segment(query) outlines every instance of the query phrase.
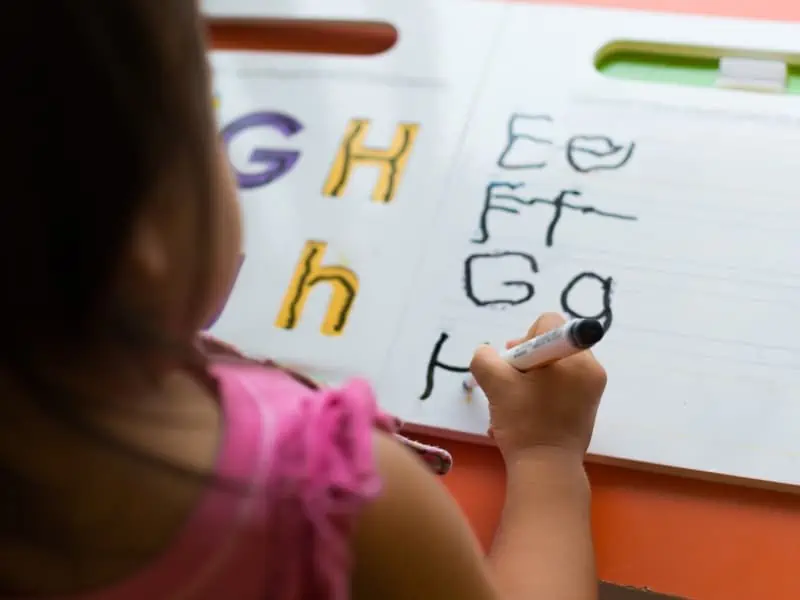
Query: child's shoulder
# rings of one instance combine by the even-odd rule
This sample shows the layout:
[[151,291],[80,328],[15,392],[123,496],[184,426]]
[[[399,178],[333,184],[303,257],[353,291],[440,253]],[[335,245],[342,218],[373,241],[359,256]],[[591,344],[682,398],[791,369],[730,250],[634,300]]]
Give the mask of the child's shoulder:
[[[326,388],[270,361],[251,360],[231,346],[206,337],[200,342],[208,360],[208,371],[214,381],[223,416],[224,430],[216,471],[222,479],[248,480],[259,510],[249,509],[245,521],[252,532],[230,551],[227,570],[221,571],[212,597],[251,597],[243,591],[247,586],[268,585],[278,598],[286,590],[307,592],[303,597],[346,598],[349,593],[349,551],[354,522],[366,504],[378,496],[381,485],[374,448],[376,428],[395,434],[400,422],[381,411],[369,383],[356,378],[337,388]],[[452,460],[447,452],[399,437],[436,471],[445,473]],[[231,506],[228,494],[215,510],[225,531],[231,531],[231,511],[218,508]]]
[[284,591],[302,589],[308,593],[302,597],[346,598],[348,588],[348,570],[345,561],[353,522],[365,504],[376,497],[381,488],[373,450],[375,429],[393,433],[399,424],[380,410],[370,387],[365,381],[353,380],[338,388],[325,388],[270,361],[250,360],[234,348],[216,340],[202,339],[202,348],[208,359],[208,372],[213,378],[223,417],[224,431],[218,461],[218,472],[224,478],[243,478],[253,486],[253,498],[262,508],[251,513],[253,547],[243,544],[225,580],[234,587],[253,575],[252,563],[259,556],[257,573],[263,573],[265,564],[269,566],[269,586],[279,598]]

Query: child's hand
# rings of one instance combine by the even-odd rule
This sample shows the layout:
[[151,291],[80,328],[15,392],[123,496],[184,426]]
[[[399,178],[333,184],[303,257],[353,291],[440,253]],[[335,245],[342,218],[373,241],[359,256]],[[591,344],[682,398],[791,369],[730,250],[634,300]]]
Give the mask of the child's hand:
[[[589,350],[547,366],[522,373],[503,361],[495,350],[488,346],[481,346],[476,351],[470,366],[473,375],[489,399],[491,422],[491,432],[506,461],[513,461],[521,453],[533,448],[551,448],[568,451],[582,458],[590,442],[597,409],[606,384],[606,372]],[[557,314],[545,313],[533,324],[524,338],[507,342],[507,348],[561,326],[566,321]]]

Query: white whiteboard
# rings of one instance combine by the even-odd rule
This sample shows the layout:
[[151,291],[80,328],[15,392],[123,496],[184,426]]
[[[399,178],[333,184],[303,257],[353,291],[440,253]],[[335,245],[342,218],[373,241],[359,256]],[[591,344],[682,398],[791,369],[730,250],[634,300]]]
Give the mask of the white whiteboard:
[[[296,364],[335,379],[357,374],[373,379],[385,407],[409,422],[453,434],[483,436],[489,420],[483,399],[466,400],[459,384],[475,344],[516,337],[540,311],[557,309],[585,316],[614,314],[609,333],[596,352],[609,370],[609,384],[590,451],[594,456],[784,484],[800,485],[800,247],[800,209],[794,176],[800,144],[800,100],[796,97],[610,80],[592,68],[594,53],[612,39],[633,39],[800,53],[800,26],[556,7],[409,0],[404,2],[342,3],[330,17],[382,18],[400,29],[399,44],[383,56],[350,58],[217,53],[213,56],[222,126],[256,110],[287,113],[303,126],[288,135],[269,125],[242,133],[229,145],[233,165],[244,174],[264,171],[250,161],[254,148],[299,150],[293,169],[268,184],[240,191],[246,215],[246,259],[231,300],[213,332],[247,350]],[[381,180],[379,167],[355,165],[345,185],[330,178],[337,152],[349,134],[352,150],[385,150],[402,138],[410,149],[384,176],[397,177],[389,202],[371,199]],[[327,307],[341,307],[358,284],[345,324],[336,332],[336,310],[321,332]],[[308,1],[279,15],[313,15],[324,3]],[[255,17],[251,2],[227,2],[224,9]],[[286,325],[286,299],[306,300]],[[218,15],[222,2],[206,2],[207,12]]]

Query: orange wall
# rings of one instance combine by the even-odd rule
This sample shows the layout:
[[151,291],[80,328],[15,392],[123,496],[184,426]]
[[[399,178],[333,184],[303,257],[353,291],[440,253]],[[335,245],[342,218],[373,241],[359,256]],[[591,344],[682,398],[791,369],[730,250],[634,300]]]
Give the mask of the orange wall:
[[[593,489],[594,528],[600,577],[605,580],[703,600],[800,600],[800,496],[693,481],[670,476],[647,474],[614,467],[589,465]],[[445,482],[466,513],[483,543],[488,545],[499,516],[503,499],[504,479],[501,459],[494,449],[434,439],[452,451],[457,465]],[[307,48],[366,53],[382,44],[380,33],[347,34],[332,43],[317,31],[304,33],[287,26],[261,28],[257,31],[235,26],[212,26],[212,39],[217,47],[295,50]],[[800,3],[796,0],[593,0],[582,4],[674,11],[781,20],[800,20]]]

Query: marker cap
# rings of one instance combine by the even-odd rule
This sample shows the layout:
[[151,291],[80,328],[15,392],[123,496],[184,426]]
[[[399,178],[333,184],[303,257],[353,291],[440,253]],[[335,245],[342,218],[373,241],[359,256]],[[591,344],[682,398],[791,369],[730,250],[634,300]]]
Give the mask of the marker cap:
[[601,322],[595,319],[582,319],[575,322],[575,324],[571,327],[569,332],[572,343],[579,348],[590,348],[598,342],[604,337],[605,330]]

